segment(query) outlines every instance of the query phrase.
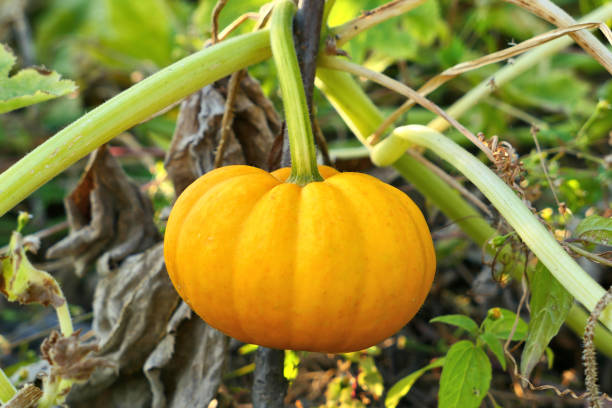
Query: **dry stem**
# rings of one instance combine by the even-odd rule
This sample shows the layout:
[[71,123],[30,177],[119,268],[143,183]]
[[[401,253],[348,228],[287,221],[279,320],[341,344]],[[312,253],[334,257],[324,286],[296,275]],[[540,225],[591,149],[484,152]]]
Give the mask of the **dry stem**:
[[247,20],[258,20],[259,14],[254,12],[250,12],[242,15],[232,22],[225,28],[223,30],[218,36],[217,40],[220,41],[224,40],[228,35],[236,29]]
[[[522,42],[509,48],[492,53],[479,58],[472,61],[460,63],[442,72],[425,83],[418,91],[424,97],[435,90],[448,81],[463,73],[480,68],[487,65],[505,60],[525,52],[533,48],[568,34],[576,33],[580,30],[607,27],[601,23],[583,23],[564,28],[552,30]],[[409,99],[384,120],[384,121],[371,136],[371,142],[376,143],[387,128],[391,126],[399,117],[413,107],[415,103],[414,99]],[[434,126],[438,130],[442,130]]]
[[597,365],[595,348],[593,340],[595,327],[599,316],[610,302],[612,302],[612,285],[609,289],[596,305],[588,319],[584,334],[583,362],[585,367],[586,383],[590,406],[600,408],[600,403],[605,397],[608,401],[612,400],[605,395],[600,396],[599,388],[597,382]]
[[[526,9],[551,23],[559,27],[566,27],[577,23],[574,19],[562,9],[549,0],[504,0],[520,6]],[[570,33],[570,36],[588,53],[594,58],[607,70],[612,74],[612,52],[605,47],[592,33],[582,31]],[[608,27],[602,23],[599,27],[611,44],[612,42],[612,33]]]
[[545,176],[558,208],[561,208],[561,204],[559,200],[555,189],[551,179],[548,172],[547,167],[545,156],[543,155],[538,141],[537,136],[538,129],[533,127],[531,129],[531,134],[533,138],[536,149],[540,157],[540,163]]
[[395,0],[381,6],[372,10],[367,11],[358,17],[332,29],[332,34],[336,39],[336,45],[340,47],[352,38],[363,31],[368,29],[384,21],[402,14],[416,7],[425,2],[425,0]]
[[222,10],[229,0],[218,0],[214,8],[212,13],[211,36],[211,41],[213,45],[218,41],[218,19],[220,14]]
[[323,56],[319,58],[320,65],[327,68],[342,70],[351,73],[355,75],[364,77],[416,101],[417,103],[447,120],[458,130],[463,134],[487,156],[492,162],[496,162],[489,149],[471,132],[456,120],[450,116],[438,106],[411,88],[406,85],[383,74],[368,69],[364,67],[338,58]]
[[235,72],[231,75],[228,85],[228,90],[224,113],[223,115],[221,127],[221,134],[220,141],[218,145],[214,163],[214,168],[219,168],[222,164],[225,150],[232,128],[234,113],[234,104],[241,80],[246,70],[242,70]]
[[315,137],[316,143],[322,155],[323,159],[323,163],[326,165],[331,165],[332,163],[329,153],[328,145],[323,132],[319,125],[319,124],[314,115],[312,115],[312,119],[313,131]]

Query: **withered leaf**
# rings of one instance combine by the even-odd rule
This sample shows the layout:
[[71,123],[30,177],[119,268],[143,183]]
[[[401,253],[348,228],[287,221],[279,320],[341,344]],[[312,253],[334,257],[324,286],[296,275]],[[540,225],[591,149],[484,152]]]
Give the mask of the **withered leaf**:
[[72,257],[77,274],[81,276],[90,264],[97,260],[97,271],[102,274],[107,273],[129,255],[143,251],[159,240],[159,235],[153,221],[153,210],[149,199],[141,193],[137,185],[130,181],[115,159],[103,145],[92,154],[86,170],[78,185],[65,201],[71,233],[47,251],[48,258]]
[[106,398],[117,391],[118,387],[128,379],[147,382],[141,370],[145,361],[165,335],[168,322],[179,302],[179,297],[171,283],[164,266],[163,257],[163,245],[159,243],[143,253],[130,256],[121,263],[120,267],[106,275],[98,282],[93,303],[94,313],[93,328],[99,338],[99,350],[95,355],[115,364],[113,369],[103,368],[97,369],[85,385],[75,387],[69,396],[69,402],[83,402],[95,397]]
[[95,357],[91,354],[99,349],[95,343],[83,343],[80,338],[80,331],[76,331],[70,337],[65,337],[56,331],[52,331],[48,338],[44,340],[41,346],[41,355],[50,364],[50,375],[51,381],[59,377],[63,379],[71,379],[77,382],[86,381],[97,367],[112,367],[112,364],[108,361],[99,357]]
[[140,370],[147,357],[165,334],[167,322],[178,304],[179,298],[167,274],[163,260],[163,244],[158,244],[141,254],[131,256],[123,262],[118,270],[112,272],[98,283],[93,304],[94,312],[93,328],[100,338],[100,354],[117,361],[120,371],[131,372]]
[[35,268],[30,262],[25,251],[37,247],[26,241],[17,230],[11,236],[8,255],[0,256],[0,293],[4,294],[9,301],[16,301],[22,304],[39,303],[45,306],[49,306],[58,307],[63,305],[65,301],[58,284],[54,278],[46,272]]
[[[220,139],[221,122],[224,113],[228,79],[225,78],[193,94],[182,103],[177,125],[171,146],[166,158],[166,168],[178,194],[198,177],[213,169],[216,149]],[[247,164],[266,169],[268,154],[276,135],[280,132],[281,122],[271,102],[266,98],[257,82],[246,74],[241,81],[234,105],[234,118],[222,165]]]
[[182,303],[173,316],[167,326],[167,334],[154,351],[149,357],[144,367],[145,374],[149,380],[153,394],[153,408],[179,408],[187,406],[201,406],[206,407],[214,397],[221,380],[222,371],[224,367],[228,338],[220,332],[204,323],[200,318],[193,314],[186,304]]

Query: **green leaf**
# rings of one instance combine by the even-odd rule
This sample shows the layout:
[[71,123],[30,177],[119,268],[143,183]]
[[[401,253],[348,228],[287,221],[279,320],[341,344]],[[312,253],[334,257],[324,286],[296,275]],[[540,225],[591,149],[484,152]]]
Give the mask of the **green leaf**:
[[484,342],[495,356],[496,356],[504,370],[506,369],[506,361],[502,343],[495,335],[489,332],[485,332],[479,336]]
[[492,370],[489,359],[484,351],[469,341],[465,340],[456,343],[450,348],[446,356],[440,380],[439,397],[439,408],[454,407],[468,408],[479,407],[489,388],[492,375]]
[[[484,331],[492,334],[501,339],[506,339],[509,337],[516,318],[516,314],[510,310],[499,308],[494,308],[489,311],[487,317],[483,323]],[[527,334],[528,327],[526,322],[519,318],[512,340],[517,341],[524,340]]]
[[476,335],[479,329],[477,324],[469,317],[464,315],[456,314],[447,315],[439,316],[430,320],[430,323],[438,322],[447,324],[457,326],[465,330],[474,335]]
[[90,41],[95,42],[96,46],[89,49],[93,55],[108,65],[125,70],[139,69],[147,71],[154,71],[173,62],[179,56],[172,54],[176,46],[175,29],[176,17],[165,0],[144,0],[134,1],[112,0],[100,0],[93,3],[88,22],[83,35]]
[[434,368],[441,367],[444,363],[444,357],[437,359],[426,366],[414,372],[403,378],[396,383],[388,390],[385,402],[385,408],[395,408],[398,404],[402,397],[406,395],[417,380],[426,372]]
[[502,87],[501,91],[505,98],[512,103],[527,106],[536,106],[550,110],[588,108],[583,102],[589,91],[590,87],[588,83],[581,79],[569,70],[540,70],[533,68],[520,76],[511,82]]
[[538,263],[531,279],[531,298],[530,302],[531,318],[528,327],[528,333],[525,346],[522,354],[520,368],[523,375],[528,378],[531,372],[540,359],[550,341],[558,332],[566,318],[573,303],[573,298],[567,291],[551,274],[543,264]]
[[[354,61],[361,63],[367,59],[367,67],[381,71],[396,61],[401,60],[421,60],[432,54],[425,53],[436,39],[446,34],[450,30],[441,15],[440,6],[438,0],[429,0],[400,16],[369,29],[353,39],[345,45],[345,49]],[[336,0],[329,19],[330,26],[339,25],[360,14],[365,10],[372,9],[381,5],[382,1],[376,0],[355,1],[351,0]]]
[[549,370],[552,369],[554,362],[554,354],[553,350],[549,347],[546,347],[545,351],[547,359],[547,367]]
[[39,68],[25,68],[9,78],[9,73],[15,62],[15,57],[6,47],[0,44],[0,114],[8,112],[13,110],[68,94],[76,90],[75,84],[69,80],[61,80],[58,73]]
[[576,237],[594,242],[603,245],[612,245],[612,218],[607,218],[596,215],[592,215],[580,221],[574,233]]
[[375,364],[374,359],[370,356],[368,356],[359,360],[359,373],[357,378],[359,386],[364,390],[379,398],[382,396],[384,390],[383,379]]

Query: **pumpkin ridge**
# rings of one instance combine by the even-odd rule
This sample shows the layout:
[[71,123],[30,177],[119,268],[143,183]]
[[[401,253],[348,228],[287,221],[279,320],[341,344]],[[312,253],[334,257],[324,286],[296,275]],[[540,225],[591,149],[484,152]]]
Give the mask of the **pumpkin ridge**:
[[[246,174],[237,174],[226,179],[223,179],[213,186],[191,203],[191,208],[184,218],[184,220],[189,220],[195,211],[199,211],[206,201],[211,200],[214,196],[216,194],[223,196],[223,191],[228,187],[227,184],[232,183],[236,183],[236,179],[242,179],[247,177],[256,176],[261,177],[263,174],[259,172],[251,172]],[[196,299],[198,295],[191,290],[193,285],[189,285],[187,288],[189,292],[185,293],[185,297],[190,306],[193,302],[193,299]],[[199,314],[202,312],[200,307],[197,313],[201,316],[200,317],[210,325],[209,320],[209,316]],[[177,242],[181,240],[183,234],[184,228],[181,228],[180,234]],[[229,275],[233,278],[233,273]],[[241,331],[240,326],[237,331]],[[232,304],[231,308],[235,311]],[[238,314],[234,313],[232,314],[236,316]],[[181,225],[184,227],[185,223]]]
[[426,255],[422,257],[423,268],[416,268],[423,271],[420,280],[420,296],[417,302],[422,305],[424,299],[427,295],[428,291],[423,291],[426,287],[430,286],[429,281],[429,271],[431,267],[429,251],[423,240],[424,231],[421,224],[415,220],[414,215],[416,204],[409,202],[405,198],[411,199],[407,195],[394,187],[383,183],[377,184],[377,188],[382,191],[386,190],[393,193],[392,196],[401,207],[405,209],[407,216],[413,228],[419,232],[416,237],[417,244],[421,250],[418,252]]
[[[435,275],[436,259],[431,237],[431,233],[425,219],[417,205],[404,193],[392,186],[383,183],[382,187],[394,192],[394,195],[400,203],[407,211],[414,227],[420,232],[416,235],[425,256],[423,257],[424,263],[424,267],[422,279],[423,284],[421,289],[429,288],[433,282]],[[421,290],[422,296],[420,302],[422,305],[430,290]],[[420,221],[414,218],[421,217]]]
[[241,333],[235,335],[235,337],[245,339],[242,341],[250,343],[254,342],[254,336],[246,332],[243,319],[246,317],[242,313],[238,313],[238,308],[236,304],[236,284],[238,284],[235,278],[236,272],[236,261],[238,258],[237,254],[240,248],[240,238],[243,234],[245,228],[256,206],[263,200],[265,196],[269,195],[275,188],[281,184],[278,180],[266,172],[266,175],[271,177],[278,184],[266,190],[264,190],[260,196],[255,199],[250,198],[251,207],[247,214],[237,226],[237,231],[235,240],[233,242],[231,276],[231,306],[234,313],[236,325],[235,329]]
[[[402,215],[402,225],[409,230],[413,226],[412,220],[406,216],[405,211],[411,214],[408,208],[396,201],[396,195],[403,194],[398,189],[395,193],[380,187],[386,184],[372,176],[360,173],[343,173],[351,177],[342,184],[346,186],[347,190],[352,192],[351,196],[359,202],[368,203],[371,211],[372,222],[380,222],[379,217],[380,210],[384,208],[393,212],[400,211]],[[390,226],[387,239],[393,239],[393,236],[403,236],[403,245],[407,245],[406,250],[408,251],[404,256],[404,251],[397,252],[393,255],[401,257],[396,262],[402,262],[403,267],[398,272],[409,273],[413,270],[417,272],[416,279],[423,272],[419,271],[424,265],[424,261],[419,259],[421,252],[408,250],[411,246],[411,240],[405,235],[403,230],[398,230],[400,226]],[[419,283],[414,282],[404,289],[402,285],[402,295],[395,294],[403,300],[396,302],[388,302],[388,307],[397,308],[396,312],[401,312],[406,318],[402,325],[394,328],[394,332],[401,329],[407,322],[413,318],[420,304],[415,308],[416,302],[412,302],[410,298],[402,297],[404,293],[411,296],[418,296],[417,301],[423,296],[418,291],[423,289],[421,278]],[[374,332],[389,332],[392,326],[379,316],[377,322],[377,328]],[[404,283],[413,281],[410,275],[402,275]],[[378,288],[379,295],[384,295],[388,289]],[[385,271],[376,271],[383,276],[376,276],[377,278],[387,279],[384,275]],[[377,233],[375,228],[368,231],[370,235]],[[411,258],[416,254],[416,266]],[[383,253],[377,253],[377,257],[382,257]],[[392,240],[389,244],[397,246]],[[421,232],[415,227],[416,234]],[[370,224],[369,228],[372,228],[376,224]],[[362,210],[358,214],[367,213]],[[371,291],[374,284],[370,284]],[[381,337],[378,341],[385,340]],[[381,202],[376,205],[376,201]]]
[[[348,177],[360,179],[360,183],[356,183],[349,181],[341,186],[346,188],[344,193],[348,196],[357,215],[354,219],[362,221],[357,222],[366,236],[370,236],[376,231],[371,228],[375,225],[379,209],[379,205],[371,201],[371,193],[381,181],[370,175],[354,172],[345,173]],[[370,277],[370,282],[363,283],[364,291],[367,287],[371,292],[373,287],[378,292],[374,295],[378,297],[386,291],[376,283],[378,279],[386,279],[385,275],[381,276],[372,273],[367,275]],[[389,330],[386,321],[378,319],[374,321],[372,332],[379,333],[384,332]],[[371,212],[370,217],[364,217],[364,208],[356,207],[356,203],[366,203]],[[372,250],[364,244],[364,252],[368,253]],[[364,309],[367,305],[362,302],[359,309]],[[373,259],[382,255],[376,252]],[[379,338],[377,342],[384,340],[384,338]],[[394,331],[399,330],[405,323]],[[386,337],[395,333],[388,333]],[[366,223],[367,227],[362,226]]]
[[[302,205],[302,198],[304,190],[304,186],[300,186],[298,192],[299,190],[298,198],[295,202],[295,212],[297,215],[292,250],[293,254],[292,259],[291,272],[292,286],[295,291],[296,280],[296,272],[297,270],[300,240],[300,213]],[[292,319],[289,321],[290,329],[287,331],[288,335],[288,344],[295,345],[294,340],[296,332],[296,325],[300,323],[296,319]],[[294,298],[291,303],[292,315],[296,315],[295,311],[297,306]],[[285,184],[286,180],[281,182]]]
[[[173,222],[173,214],[176,216],[174,209],[188,205],[190,209],[183,214],[183,219],[187,219],[191,213],[191,211],[201,196],[219,184],[223,181],[228,180],[236,176],[231,173],[238,169],[243,170],[247,170],[255,174],[260,172],[252,170],[262,170],[250,166],[242,165],[236,165],[234,166],[227,166],[216,169],[201,176],[183,190],[176,198],[169,218],[166,225],[172,228],[172,238],[168,239],[168,228],[167,228],[164,241],[164,259],[169,276],[175,287],[183,287],[184,282],[180,278],[180,274],[176,274],[176,255],[179,244],[179,238],[181,231],[185,224]],[[230,175],[220,181],[212,183],[202,194],[201,190],[201,185],[210,182],[211,177],[216,178],[221,174],[230,173]],[[197,196],[193,200],[192,196]]]
[[[187,187],[179,197],[177,200],[178,201],[184,193],[198,195],[197,198],[189,202],[190,206],[189,210],[184,214],[183,221],[180,225],[176,234],[176,238],[175,242],[177,247],[180,247],[181,238],[185,230],[184,227],[187,225],[184,221],[189,219],[194,212],[201,207],[201,202],[207,198],[211,191],[216,190],[226,182],[234,178],[233,176],[213,185],[202,194],[195,188],[188,190],[190,187],[194,186],[194,183]],[[187,293],[188,287],[190,285],[184,285],[184,281],[180,277],[185,274],[176,271],[170,275],[177,276],[178,283],[175,287],[185,302],[189,305],[191,309],[195,309],[192,305],[192,293]],[[178,250],[175,249],[173,259],[178,255]],[[200,177],[206,177],[210,172],[205,174]],[[205,316],[199,316],[204,320],[205,320]]]
[[[359,214],[360,214],[355,204],[359,199],[346,191],[341,187],[332,182],[328,182],[329,178],[325,180],[325,184],[330,187],[331,190],[335,191],[336,196],[341,198],[345,210],[350,214],[350,218],[356,220],[360,220]],[[347,350],[351,344],[359,343],[359,339],[354,338],[358,337],[359,333],[353,330],[351,333],[347,333],[342,339],[343,341],[332,347],[329,349],[338,350]],[[360,248],[359,252],[366,254],[367,252],[363,238],[366,232],[361,222],[357,221],[355,223],[359,232],[360,232],[357,237],[351,237],[354,246]],[[367,282],[359,286],[361,290],[357,298],[361,299],[366,292],[366,288],[370,287],[369,283]],[[353,313],[356,316],[360,316],[365,304],[363,302],[359,302]],[[368,277],[371,274],[365,273],[364,276]],[[367,271],[371,266],[367,265],[366,268]],[[341,176],[347,173],[339,173]],[[358,238],[359,242],[355,243]]]

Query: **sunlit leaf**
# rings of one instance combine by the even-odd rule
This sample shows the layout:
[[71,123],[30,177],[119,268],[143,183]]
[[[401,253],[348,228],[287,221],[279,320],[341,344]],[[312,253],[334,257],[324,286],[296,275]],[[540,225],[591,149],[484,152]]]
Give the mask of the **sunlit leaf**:
[[[99,45],[90,49],[92,53],[108,64],[125,69],[139,68],[143,66],[153,70],[167,65],[173,62],[174,34],[173,16],[171,10],[164,0],[143,0],[137,1],[106,0],[96,2],[96,6],[87,27],[87,34],[93,40],[98,41]],[[105,27],[101,31],[98,27]]]
[[492,375],[492,370],[490,362],[485,352],[470,341],[465,340],[456,343],[450,348],[446,356],[440,380],[439,397],[439,408],[456,407],[468,408],[479,407],[489,388]]
[[506,369],[506,360],[502,344],[498,337],[493,334],[489,332],[485,332],[480,335],[481,339],[485,342],[492,353],[496,356],[504,370]]
[[[366,64],[369,68],[381,71],[398,60],[418,60],[423,59],[425,54],[419,52],[424,48],[432,45],[436,39],[448,32],[448,28],[441,16],[439,1],[435,0],[429,0],[406,13],[360,34],[354,38],[344,47],[354,61],[361,62],[367,59]],[[371,0],[366,1],[336,0],[329,19],[330,26],[339,25],[359,15],[364,11],[380,6],[384,2]]]
[[463,315],[458,314],[449,315],[439,316],[435,318],[430,320],[431,323],[443,323],[456,326],[461,328],[469,332],[470,334],[475,335],[477,334],[479,329],[477,324],[470,317]]
[[385,408],[395,408],[398,404],[402,397],[408,393],[416,381],[426,372],[431,369],[443,366],[445,358],[437,358],[435,361],[403,378],[396,383],[388,390],[385,402]]
[[[495,308],[490,310],[487,317],[483,323],[484,331],[492,334],[501,339],[506,339],[509,337],[516,319],[516,314],[510,310],[499,308]],[[512,340],[518,341],[525,339],[527,332],[528,325],[524,320],[519,318],[518,322],[516,326]]]
[[576,228],[574,235],[579,238],[584,239],[603,245],[612,245],[612,218],[607,218],[596,215],[591,215],[580,222]]
[[531,69],[503,87],[502,92],[512,103],[527,106],[532,106],[550,110],[555,110],[573,108],[579,108],[588,111],[592,109],[583,102],[590,88],[589,84],[582,80],[569,70],[545,70]]
[[22,70],[11,76],[9,76],[10,71],[15,62],[15,56],[4,46],[0,44],[0,114],[5,113],[23,107],[42,102],[68,94],[76,90],[75,83],[69,80],[61,79],[59,74],[55,72],[40,68],[27,68]]

